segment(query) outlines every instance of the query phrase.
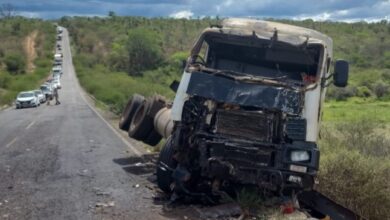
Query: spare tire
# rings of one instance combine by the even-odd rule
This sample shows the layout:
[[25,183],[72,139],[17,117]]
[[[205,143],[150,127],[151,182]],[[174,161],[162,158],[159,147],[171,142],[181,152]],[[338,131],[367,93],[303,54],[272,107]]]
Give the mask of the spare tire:
[[151,106],[151,101],[149,100],[145,100],[138,108],[135,113],[133,119],[134,120],[131,120],[130,126],[128,131],[128,135],[132,138],[142,141],[146,139],[153,129],[153,118],[147,115],[149,111]]
[[158,112],[159,111],[166,106],[166,101],[164,97],[159,95],[154,95],[151,99],[151,105],[150,109],[147,115],[153,119],[155,119],[154,118]]
[[146,144],[151,145],[149,146],[154,146],[158,144],[162,138],[162,137],[157,131],[153,129],[150,133],[144,140],[143,142]]
[[128,131],[130,126],[131,121],[135,113],[138,108],[142,103],[145,99],[144,97],[138,94],[134,94],[129,100],[125,108],[122,113],[122,115],[119,122],[119,127],[121,130]]
[[174,154],[173,143],[172,145],[171,137],[169,137],[166,142],[161,151],[159,157],[156,170],[157,184],[160,189],[167,193],[171,193],[172,192],[171,185],[173,181],[172,174],[177,165],[177,161],[173,158]]

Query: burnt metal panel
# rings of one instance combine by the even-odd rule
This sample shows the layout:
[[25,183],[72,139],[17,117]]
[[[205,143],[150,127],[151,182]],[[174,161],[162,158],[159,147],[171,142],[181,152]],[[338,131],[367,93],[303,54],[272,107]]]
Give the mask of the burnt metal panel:
[[188,95],[198,96],[214,100],[220,102],[225,102],[242,106],[255,107],[273,110],[279,110],[286,113],[298,115],[301,111],[304,97],[301,92],[286,88],[245,82],[242,82],[227,78],[201,72],[193,72],[187,89]]

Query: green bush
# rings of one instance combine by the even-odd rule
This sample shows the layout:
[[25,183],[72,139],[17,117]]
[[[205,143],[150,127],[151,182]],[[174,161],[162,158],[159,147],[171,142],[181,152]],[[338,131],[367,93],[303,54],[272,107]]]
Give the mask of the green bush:
[[22,55],[16,54],[9,54],[4,58],[4,62],[6,66],[7,71],[8,71],[11,73],[17,74],[24,73],[25,71],[26,63],[25,59]]
[[379,98],[383,97],[388,95],[390,90],[390,86],[387,84],[383,82],[377,81],[379,82],[376,82],[373,86],[373,90],[376,96]]
[[366,86],[359,86],[358,88],[357,86],[357,91],[356,96],[360,97],[364,97],[365,98],[373,96],[373,92]]
[[384,69],[381,75],[381,76],[385,81],[389,83],[390,81],[390,68],[386,69]]
[[163,59],[163,56],[161,48],[160,36],[155,32],[149,29],[145,28],[138,28],[130,30],[127,34],[127,37],[119,36],[116,41],[112,43],[112,52],[109,59],[112,67],[116,70],[121,71],[126,71],[130,75],[140,75],[142,71],[156,68],[160,64]]
[[345,88],[339,88],[332,86],[331,88],[330,86],[328,93],[327,92],[327,97],[330,99],[334,99],[338,101],[344,101],[351,97],[356,96],[358,92],[356,88],[352,86],[349,86]]
[[12,79],[11,77],[8,73],[4,73],[0,72],[0,88],[7,89],[9,84]]

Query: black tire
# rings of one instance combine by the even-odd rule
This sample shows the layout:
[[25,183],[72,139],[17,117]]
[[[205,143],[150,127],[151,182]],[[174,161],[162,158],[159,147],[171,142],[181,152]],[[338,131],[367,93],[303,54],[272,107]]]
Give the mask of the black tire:
[[154,118],[158,112],[160,110],[166,106],[166,101],[164,97],[159,95],[154,95],[150,100],[151,104],[150,111],[149,109],[148,116],[150,117],[154,119]]
[[142,141],[146,139],[153,129],[153,118],[149,117],[148,115],[149,109],[150,111],[151,104],[150,100],[145,100],[138,108],[135,113],[133,118],[131,121],[130,126],[128,132],[129,137]]
[[[155,95],[150,99],[151,105],[149,110],[147,114],[148,117],[153,119],[154,121],[154,118],[159,110],[166,106],[166,101],[164,97],[163,96]],[[154,146],[158,144],[162,138],[162,136],[154,129],[154,125],[153,124],[153,128],[148,135],[143,141],[146,145],[147,144],[151,146]]]
[[158,132],[153,129],[143,142],[146,144],[151,145],[149,146],[154,146],[158,144],[161,141],[162,137]]
[[138,94],[134,94],[129,100],[122,114],[121,118],[119,122],[119,127],[121,130],[128,131],[130,126],[131,121],[135,113],[138,108],[142,103],[145,99],[144,97]]
[[156,175],[157,179],[157,184],[159,188],[163,191],[167,193],[171,193],[172,192],[171,185],[173,181],[172,174],[173,170],[176,168],[177,164],[176,160],[173,158],[174,152],[173,146],[172,143],[171,138],[169,137],[166,142],[160,153],[157,165]]

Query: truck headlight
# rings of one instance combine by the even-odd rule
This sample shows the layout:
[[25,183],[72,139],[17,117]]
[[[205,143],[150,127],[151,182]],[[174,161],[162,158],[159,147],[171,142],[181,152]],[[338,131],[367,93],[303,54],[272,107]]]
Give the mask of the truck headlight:
[[291,151],[291,153],[290,157],[291,161],[297,162],[298,161],[308,161],[310,158],[309,153],[306,151],[297,150],[295,151]]

